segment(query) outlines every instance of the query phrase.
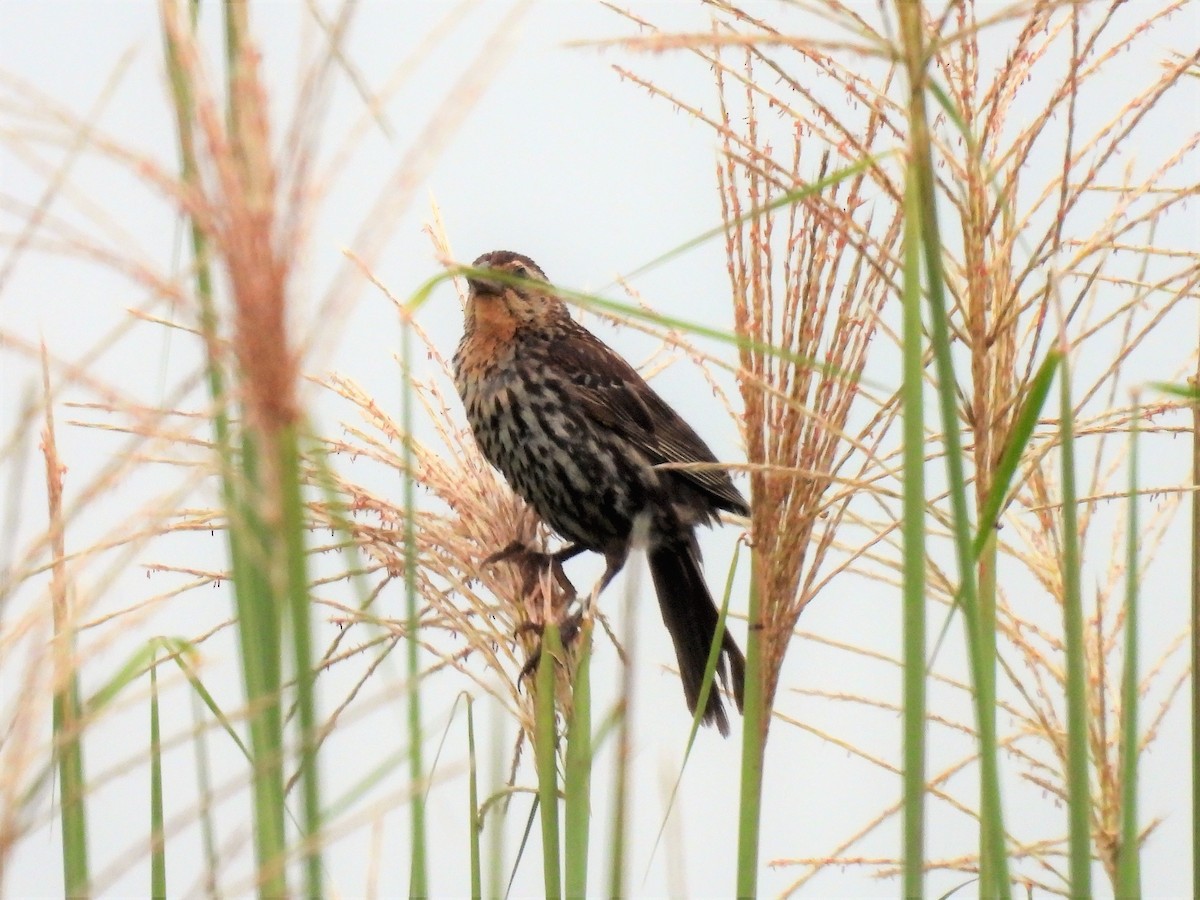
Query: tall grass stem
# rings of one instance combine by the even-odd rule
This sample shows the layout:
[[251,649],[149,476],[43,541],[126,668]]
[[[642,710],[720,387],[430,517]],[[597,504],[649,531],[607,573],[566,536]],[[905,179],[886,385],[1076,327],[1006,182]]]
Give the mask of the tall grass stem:
[[903,599],[904,719],[903,758],[904,800],[903,835],[903,896],[911,898],[924,896],[926,687],[925,678],[926,608],[925,599],[925,523],[926,505],[924,475],[924,330],[922,325],[920,208],[915,179],[910,178],[906,188],[903,300],[903,506]]

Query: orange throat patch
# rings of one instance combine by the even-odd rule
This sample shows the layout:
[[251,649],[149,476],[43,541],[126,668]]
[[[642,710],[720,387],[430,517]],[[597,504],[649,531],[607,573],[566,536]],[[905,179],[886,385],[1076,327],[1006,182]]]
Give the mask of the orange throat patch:
[[469,371],[481,371],[492,367],[509,353],[518,324],[502,297],[483,295],[472,298],[469,302],[466,319],[466,333],[462,355],[462,363]]

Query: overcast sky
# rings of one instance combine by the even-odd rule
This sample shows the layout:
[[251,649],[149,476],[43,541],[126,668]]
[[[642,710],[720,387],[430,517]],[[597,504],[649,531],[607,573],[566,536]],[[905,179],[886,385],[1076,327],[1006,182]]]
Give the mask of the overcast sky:
[[[531,255],[554,281],[592,291],[719,223],[714,134],[612,71],[619,62],[711,108],[715,93],[708,68],[685,52],[652,57],[566,46],[570,42],[632,33],[621,17],[590,2],[530,4],[503,41],[487,44],[515,8],[504,2],[469,4],[447,25],[448,4],[362,3],[344,50],[366,83],[376,88],[442,29],[362,138],[349,137],[363,115],[361,99],[345,77],[335,78],[319,146],[324,200],[315,211],[296,289],[298,333],[315,339],[312,368],[346,374],[398,415],[397,314],[378,290],[364,286],[335,320],[314,320],[365,216],[399,167],[413,175],[407,204],[386,221],[391,235],[373,270],[395,295],[406,297],[439,268],[423,227],[435,202],[458,259],[507,248]],[[37,143],[40,125],[23,105],[28,99],[50,119],[61,109],[174,171],[176,162],[154,3],[0,2],[0,63],[4,76],[0,171],[4,195],[35,205],[70,149]],[[631,882],[640,894],[728,895],[733,883],[741,725],[727,742],[707,730],[698,736],[665,845],[683,845],[680,875],[666,846],[649,856],[689,727],[670,644],[655,605],[646,595],[638,608],[636,815]],[[763,896],[782,891],[801,872],[769,861],[828,854],[900,795],[899,777],[823,738],[796,727],[778,726],[768,752],[763,850]],[[78,360],[150,298],[128,279],[92,262],[29,251],[0,286],[3,333],[45,343],[60,360]],[[112,769],[92,808],[92,866],[116,873],[109,893],[136,895],[148,884],[145,698],[136,698],[93,730],[86,747],[89,776]],[[91,239],[166,273],[179,257],[180,233],[170,208],[123,168],[84,152],[52,210]],[[1184,895],[1189,813],[1182,786],[1187,758],[1185,704],[1177,703],[1144,770],[1143,821],[1164,817],[1145,849],[1143,877],[1149,895]],[[126,403],[203,409],[200,393],[174,394],[197,366],[200,349],[188,334],[141,322],[114,341],[90,370]],[[405,742],[396,668],[364,692],[363,715],[348,722],[328,745],[324,789],[334,799]],[[199,635],[231,614],[225,589],[191,592],[128,618],[128,628],[91,631],[85,689],[93,689],[151,635]],[[110,571],[97,565],[85,574],[93,618],[181,585],[182,577],[146,573],[142,565],[167,560],[210,571],[223,567],[224,541],[205,532],[169,537]],[[845,576],[805,612],[801,628],[898,656],[898,592],[874,582]],[[663,312],[728,329],[731,318],[723,248],[715,241],[635,281],[640,296]],[[253,7],[276,112],[276,135],[290,119],[300,71],[319,54],[322,40],[302,4],[262,2]],[[461,894],[467,886],[461,715],[442,756],[446,778],[431,793],[432,884],[437,894]],[[783,676],[784,686],[899,700],[896,668],[798,640]],[[782,691],[780,711],[896,764],[901,722],[894,713]],[[69,539],[78,548],[128,526],[182,478],[177,467],[151,464],[76,518]],[[724,459],[743,458],[737,431],[697,370],[686,362],[672,366],[654,382]],[[61,407],[58,412],[69,499],[131,445],[125,437],[65,423],[111,421],[104,413]],[[60,894],[57,828],[45,826],[22,844],[2,888],[13,897]],[[336,842],[327,858],[335,891],[349,897],[365,890],[375,837],[367,824]],[[39,374],[27,355],[0,348],[0,423],[6,441]],[[396,894],[406,887],[406,806],[396,798],[382,822],[381,891]],[[1194,8],[1129,52],[1124,66],[1156,67],[1170,48],[1193,49],[1200,36]],[[809,888],[813,896],[895,895],[898,886],[852,867],[823,872]],[[168,848],[172,894],[198,890],[202,861],[197,830],[189,824]],[[460,307],[444,284],[418,321],[448,356],[461,334]],[[964,817],[931,802],[931,854],[970,853],[975,834]],[[245,795],[224,802],[219,813],[229,873],[248,872]],[[230,639],[206,644],[204,672],[214,693],[237,709],[240,688]],[[5,473],[6,487],[24,506],[11,546],[20,546],[43,528],[40,479]],[[1173,598],[1147,627],[1145,657],[1155,659],[1187,620],[1169,575],[1152,596]],[[182,814],[195,806],[194,764],[187,744],[168,757],[168,809]],[[1196,112],[1180,94],[1139,140],[1150,155],[1156,140],[1177,147],[1179,128],[1197,129]],[[705,29],[708,18],[693,4],[635,3],[636,11],[667,28]],[[704,536],[709,583],[719,587],[729,564],[735,528]],[[433,751],[462,681],[447,680],[427,709]],[[636,364],[656,346],[633,329],[596,328]],[[335,437],[354,412],[314,389],[318,427]],[[889,821],[853,851],[866,858],[897,854],[898,827]],[[164,729],[182,735],[193,722],[187,689],[175,684]],[[611,698],[618,672],[612,647],[601,643],[593,676],[601,698]],[[1061,806],[1045,797],[1011,810],[1012,822],[1063,820]],[[219,775],[239,773],[236,755],[216,732],[209,740]],[[518,873],[516,893],[536,895],[541,873],[534,853]],[[515,847],[528,806],[517,800],[510,811],[509,852]],[[1186,559],[1183,517],[1165,545],[1168,558]],[[608,782],[596,782],[596,823],[607,823]],[[1195,322],[1168,351],[1183,361],[1196,334]],[[102,392],[76,386],[62,399],[95,402]],[[800,12],[787,20],[814,34],[823,27]],[[384,596],[384,614],[402,615],[402,596]],[[959,877],[930,878],[931,894],[954,887]],[[327,681],[331,699],[351,682],[335,673]],[[1184,472],[1182,455],[1159,460],[1165,470]],[[22,219],[4,211],[5,243]],[[404,785],[398,775],[377,788],[377,797]],[[618,581],[606,610],[616,617],[622,586]],[[5,679],[0,697],[11,705],[15,682]],[[579,569],[579,584],[600,571],[586,562]],[[321,623],[318,644],[328,644],[335,627]],[[188,498],[197,507],[214,499],[199,489]],[[190,325],[187,310],[157,311]],[[432,363],[422,360],[421,377],[440,378]],[[204,24],[218,47],[211,4]],[[5,615],[38,602],[30,592]],[[446,100],[460,83],[468,102]],[[595,853],[597,886],[607,855]],[[954,791],[970,802],[970,778]]]

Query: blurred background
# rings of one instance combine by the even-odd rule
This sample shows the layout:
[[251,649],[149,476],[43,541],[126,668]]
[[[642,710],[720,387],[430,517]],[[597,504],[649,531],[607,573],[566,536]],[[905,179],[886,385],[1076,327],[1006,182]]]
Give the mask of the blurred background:
[[[755,144],[811,183],[833,140],[801,123],[827,113],[857,129],[872,101],[849,90],[838,65],[886,91],[903,79],[847,23],[888,33],[876,4],[746,3],[741,17],[721,3],[558,3],[394,3],[251,3],[274,151],[295,237],[287,297],[291,345],[299,351],[302,402],[312,433],[343,445],[328,461],[338,476],[400,506],[402,474],[352,447],[396,440],[329,379],[355,384],[384,415],[398,421],[406,388],[400,367],[401,304],[453,262],[501,248],[531,255],[555,282],[726,333],[735,325],[724,233],[625,281],[622,277],[729,220],[716,172],[728,162],[710,52],[741,68],[740,49],[629,43],[656,35],[755,32],[750,15],[818,49],[764,48],[810,91],[795,93],[760,59],[752,74],[795,107],[758,105]],[[0,421],[4,443],[0,673],[6,813],[0,891],[15,898],[63,892],[55,790],[45,770],[51,741],[46,494],[40,445],[45,403],[40,348],[46,353],[61,464],[82,694],[99,692],[157,635],[189,640],[203,685],[223,710],[244,705],[211,459],[203,348],[188,290],[188,239],[176,188],[179,156],[160,9],[152,3],[0,3]],[[897,893],[901,626],[894,532],[899,503],[894,492],[872,496],[837,534],[783,665],[766,765],[760,886],[763,895],[862,896]],[[1197,204],[1181,202],[1199,181],[1195,77],[1129,111],[1200,38],[1196,4],[1089,4],[1088,28],[1105,19],[1085,99],[1069,109],[1083,161],[1064,183],[1077,187],[1093,163],[1101,171],[1060,231],[1063,261],[1108,221],[1111,257],[1093,281],[1065,284],[1060,302],[1080,305],[1077,397],[1100,410],[1127,404],[1130,386],[1183,379],[1197,367]],[[600,602],[618,636],[635,630],[630,888],[638,896],[727,896],[733,891],[741,720],[730,740],[700,732],[667,817],[690,726],[668,638],[641,566],[631,565]],[[1147,896],[1188,895],[1188,794],[1186,510],[1177,511],[1189,464],[1185,417],[1165,407],[1143,451],[1145,752],[1142,769],[1143,882]],[[325,861],[331,894],[391,896],[407,892],[410,780],[395,755],[407,745],[402,658],[362,651],[324,667],[318,679],[321,714],[340,713],[321,751],[322,791],[334,815]],[[244,759],[177,669],[159,670],[170,894],[245,894],[255,871]],[[1061,618],[1038,546],[1038,510],[1024,507],[1002,593],[1012,617],[1001,665],[1022,670],[1023,650],[1039,644],[1047,663],[1001,686],[1009,842],[1031,853],[1013,866],[1039,889],[1060,884],[1065,813],[1055,790],[1053,752],[1025,749],[1037,690],[1053,681]],[[431,893],[467,894],[464,690],[473,692],[485,787],[530,783],[530,761],[511,712],[479,686],[513,680],[474,656],[429,676],[422,709],[427,763]],[[149,685],[132,681],[86,730],[91,862],[96,894],[144,894],[149,840]],[[576,314],[644,373],[724,461],[746,459],[737,381],[737,348],[683,331],[624,326],[592,311]],[[937,896],[969,881],[977,792],[963,644],[955,623],[933,666],[930,774],[949,774],[929,806],[929,891]],[[1067,20],[1046,16],[1038,66],[1017,84],[1004,77],[1028,20],[979,1],[980,109],[1010,93],[1002,130],[1014,140],[1047,109],[1064,129],[1068,113],[1054,97],[1072,53]],[[1105,647],[1116,641],[1123,552],[1124,433],[1079,451],[1091,495],[1082,592]],[[462,332],[457,286],[443,279],[418,311],[414,375],[430,405],[416,408],[415,438],[452,458],[465,421],[444,367]],[[337,533],[311,529],[317,652],[343,639],[343,651],[367,641]],[[1020,171],[1014,261],[1038,258],[1063,180],[1065,142],[1044,136]],[[863,372],[864,393],[884,398],[898,389],[897,309],[886,307]],[[197,46],[212,95],[221,97],[221,20],[213,4],[200,5]],[[741,528],[732,524],[702,535],[709,583],[719,598]],[[592,676],[598,709],[616,698],[622,666],[611,641],[598,636]],[[503,857],[511,867],[529,816],[529,795],[516,794],[502,822]],[[732,581],[732,631],[745,646],[748,576],[744,560]],[[540,894],[539,856],[531,850],[512,880],[514,897]],[[403,619],[403,583],[390,581],[373,600],[373,616]],[[1086,141],[1120,116],[1129,133],[1107,157]],[[889,216],[894,200],[869,184],[858,201],[863,218]],[[430,638],[426,665],[465,646],[449,629]],[[608,822],[612,786],[598,773],[593,787],[594,821]],[[1102,700],[1117,677],[1098,655],[1090,672]],[[583,559],[569,567],[576,585],[590,585],[602,566]],[[207,848],[198,810],[210,796],[216,842]],[[874,151],[903,149],[903,135],[882,133]],[[931,558],[953,574],[953,553],[935,544]],[[1161,280],[1173,300],[1130,288]],[[603,872],[605,833],[597,831],[594,867]],[[928,621],[935,636],[947,615],[938,605]],[[742,103],[724,113],[744,124],[751,113]],[[1121,182],[1141,186],[1121,209]],[[945,481],[931,463],[931,495]]]

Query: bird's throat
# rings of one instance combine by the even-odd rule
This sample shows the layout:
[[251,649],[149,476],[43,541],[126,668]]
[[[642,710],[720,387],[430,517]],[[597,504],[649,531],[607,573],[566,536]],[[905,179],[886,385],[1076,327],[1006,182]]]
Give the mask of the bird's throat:
[[492,362],[507,356],[511,351],[513,338],[517,330],[517,321],[510,311],[504,298],[493,295],[482,295],[471,298],[468,304],[466,322],[465,362],[473,368],[479,369],[484,362]]

